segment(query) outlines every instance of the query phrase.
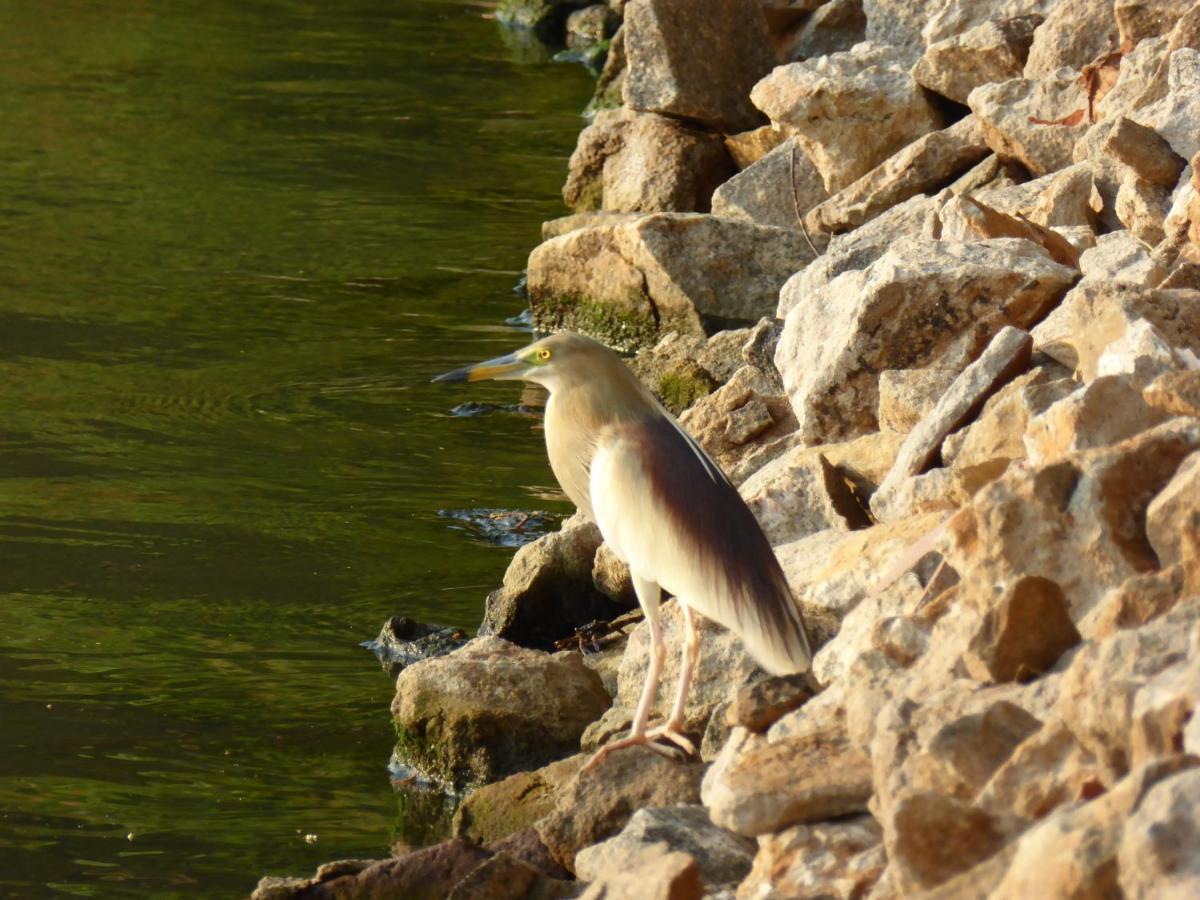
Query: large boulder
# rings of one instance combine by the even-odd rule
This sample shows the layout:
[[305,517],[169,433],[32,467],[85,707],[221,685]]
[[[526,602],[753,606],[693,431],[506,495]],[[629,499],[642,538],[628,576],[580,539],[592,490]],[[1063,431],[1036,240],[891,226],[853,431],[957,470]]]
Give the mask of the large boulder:
[[863,43],[846,52],[779,67],[755,86],[751,98],[773,120],[794,132],[802,148],[817,167],[830,194],[838,191],[920,136],[941,127],[941,117],[909,73],[910,62],[903,51],[893,47]]
[[745,223],[702,214],[663,213],[645,216],[626,223],[582,228],[544,242],[531,253],[528,269],[528,288],[535,325],[545,330],[568,328],[593,335],[612,346],[627,349],[650,345],[668,331],[703,335],[702,317],[725,324],[734,321],[753,322],[774,310],[781,285],[815,256],[800,231]]
[[690,126],[679,120],[653,114],[620,109],[600,111],[591,125],[581,132],[569,164],[569,174],[563,189],[563,199],[572,209],[624,212],[693,211],[708,212],[713,191],[733,173],[733,165],[720,136]]
[[1076,277],[1076,271],[1051,261],[1037,244],[1008,238],[972,243],[912,239],[896,241],[886,253],[864,270],[845,272],[789,311],[775,359],[797,415],[801,436],[814,443],[865,434],[878,428],[878,373],[883,370],[920,367],[935,362],[957,369],[965,367],[1004,325],[1028,327],[1052,308]]
[[625,40],[629,66],[624,88],[624,104],[633,109],[693,120],[720,131],[733,133],[760,124],[761,118],[749,101],[749,93],[755,82],[770,70],[775,63],[761,6],[756,0],[636,0],[625,9]]
[[488,783],[517,772],[534,769],[576,752],[584,729],[612,703],[599,676],[584,665],[578,653],[566,652],[553,655],[517,646],[496,637],[480,637],[451,654],[415,664],[404,670],[398,678],[392,707],[401,758],[443,783],[459,787]]

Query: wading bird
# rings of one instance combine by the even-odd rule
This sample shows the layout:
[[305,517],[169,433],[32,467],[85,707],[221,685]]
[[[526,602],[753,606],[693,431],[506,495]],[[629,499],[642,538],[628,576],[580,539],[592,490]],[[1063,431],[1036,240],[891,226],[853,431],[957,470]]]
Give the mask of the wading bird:
[[[812,656],[803,620],[775,555],[751,511],[715,463],[662,406],[615,353],[591,339],[565,332],[543,338],[514,353],[438,376],[434,382],[522,379],[543,385],[549,393],[544,426],[549,461],[560,486],[581,512],[594,521],[612,550],[629,565],[636,594],[650,628],[651,659],[629,736],[604,746],[589,763],[590,767],[615,749],[664,739],[694,755],[695,747],[682,732],[686,697],[699,651],[695,612],[707,616],[735,632],[755,659],[773,675],[807,670]],[[681,605],[685,634],[678,687],[670,716],[664,726],[647,731],[647,721],[658,686],[665,655],[659,611],[662,588],[675,595]]]

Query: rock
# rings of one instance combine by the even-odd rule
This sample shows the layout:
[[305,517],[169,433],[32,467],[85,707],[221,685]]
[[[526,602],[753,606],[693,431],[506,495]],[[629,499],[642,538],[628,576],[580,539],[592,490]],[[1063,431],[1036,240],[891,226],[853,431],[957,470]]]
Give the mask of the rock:
[[863,8],[863,0],[829,0],[816,8],[787,39],[781,51],[781,58],[787,61],[797,61],[829,55],[848,50],[865,39],[866,19]]
[[1168,87],[1164,97],[1133,112],[1130,116],[1137,122],[1152,128],[1169,144],[1174,152],[1184,159],[1191,160],[1200,150],[1200,136],[1194,126],[1200,112],[1200,49],[1182,48],[1170,54],[1168,61]]
[[1080,623],[1080,629],[1085,638],[1103,641],[1122,629],[1135,628],[1154,620],[1175,607],[1185,590],[1185,574],[1182,566],[1173,566],[1159,571],[1134,575],[1106,593],[1099,603]]
[[1139,178],[1153,184],[1173,189],[1186,165],[1186,161],[1172,150],[1169,144],[1153,130],[1122,115],[1117,120],[1104,143],[1104,151],[1123,164],[1131,168]]
[[1035,347],[1077,371],[1083,381],[1092,381],[1099,375],[1101,360],[1112,345],[1136,330],[1141,322],[1149,324],[1166,343],[1177,349],[1200,350],[1200,298],[1192,291],[1160,291],[1114,282],[1091,282],[1086,279],[1065,296],[1062,304],[1034,331]]
[[818,732],[770,743],[758,738],[744,743],[731,738],[703,781],[702,799],[715,823],[739,834],[754,836],[778,831],[790,825],[819,821],[864,811],[872,791],[870,759],[851,745],[844,733]]
[[1079,267],[1086,280],[1097,282],[1113,282],[1138,286],[1155,287],[1166,277],[1166,272],[1161,264],[1151,256],[1149,249],[1128,231],[1118,231],[1098,237],[1097,246],[1084,252],[1079,258]]
[[1200,772],[1191,769],[1160,782],[1149,791],[1123,828],[1118,853],[1119,882],[1125,896],[1132,898],[1189,898],[1200,894],[1200,864],[1193,849],[1200,844],[1200,821],[1196,812],[1200,807]]
[[577,890],[574,884],[562,879],[549,878],[527,863],[503,853],[498,853],[477,866],[467,876],[457,883],[447,896],[447,900],[524,900],[529,897],[570,898],[577,896]]
[[579,851],[576,856],[576,874],[580,881],[606,880],[628,868],[628,860],[634,859],[651,846],[665,844],[667,852],[687,854],[699,868],[705,890],[711,893],[723,887],[733,887],[750,871],[754,842],[724,830],[712,824],[704,807],[697,805],[678,805],[641,809],[635,812],[621,832],[607,840]]
[[1152,383],[1145,388],[1143,394],[1147,402],[1155,407],[1177,415],[1200,417],[1200,370],[1191,370],[1166,372],[1156,377]]
[[392,706],[401,755],[419,769],[441,781],[458,787],[490,782],[519,771],[533,769],[575,752],[585,727],[607,709],[611,701],[598,676],[584,666],[577,653],[549,654],[516,646],[497,637],[479,637],[449,655],[417,663],[400,673]]
[[969,116],[946,129],[922,136],[807,213],[805,221],[810,231],[833,233],[851,230],[900,202],[918,194],[935,192],[989,155],[990,151],[974,118]]
[[505,25],[532,30],[540,40],[552,45],[562,45],[565,34],[565,24],[568,17],[573,11],[588,5],[588,0],[500,0],[496,7],[495,16],[497,21]]
[[726,320],[755,321],[773,310],[782,283],[814,257],[800,232],[696,214],[652,214],[620,226],[585,228],[548,241],[536,248],[529,259],[528,287],[535,325],[545,330],[568,328],[589,333],[620,349],[645,346],[669,331],[702,335],[700,316]]
[[[1132,738],[1135,704],[1138,693],[1158,675],[1185,660],[1188,649],[1189,632],[1196,622],[1197,612],[1194,607],[1182,606],[1140,628],[1120,630],[1104,640],[1085,642],[1074,654],[1062,678],[1056,712],[1084,748],[1097,758],[1103,784],[1111,785],[1128,773],[1133,750]],[[1098,683],[1105,685],[1103,691],[1095,690]]]
[[882,371],[879,376],[879,399],[878,418],[881,429],[907,434],[930,412],[958,374],[954,369],[932,366],[926,368]]
[[576,210],[598,209],[617,212],[708,211],[713,191],[733,174],[734,168],[720,136],[693,128],[678,120],[658,115],[620,109],[599,111],[592,124],[582,131],[570,161],[568,178],[562,190],[565,203]]
[[723,386],[698,402],[681,416],[681,423],[737,485],[745,477],[738,474],[738,463],[759,448],[777,441],[794,432],[796,425],[795,417],[781,387],[774,385],[759,368],[744,366]]
[[828,196],[819,172],[799,145],[797,139],[793,138],[782,143],[718,188],[712,198],[712,208],[714,215],[783,228],[799,228],[805,214]]
[[1022,741],[990,778],[978,795],[977,804],[982,808],[1001,815],[1015,815],[1030,821],[1043,818],[1053,810],[1066,804],[1088,799],[1095,794],[1100,783],[1096,761],[1092,754],[1082,748],[1070,730],[1058,719],[1049,722]]
[[1141,41],[1121,57],[1117,83],[1094,104],[1100,122],[1113,121],[1155,101],[1166,95],[1168,76],[1166,58],[1170,51],[1168,38],[1164,37]]
[[790,128],[821,174],[828,192],[837,192],[918,137],[941,127],[940,117],[908,73],[904,52],[898,49],[864,43],[849,51],[779,67],[755,86],[750,98],[775,122]]
[[1135,44],[1142,40],[1164,34],[1171,30],[1181,16],[1194,6],[1194,0],[1116,0],[1113,9],[1113,14],[1118,26],[1121,44]]
[[1028,680],[1049,670],[1065,652],[1079,643],[1080,635],[1071,619],[1066,599],[1057,583],[1046,578],[1029,575],[1006,585],[999,597],[988,609],[968,649],[965,659],[966,669],[977,680],[999,682]]
[[909,0],[863,0],[863,8],[867,19],[866,40],[881,45],[887,45],[904,50],[912,61],[919,57],[924,47],[922,31],[937,7],[937,3],[914,3]]
[[1052,405],[1028,421],[1026,428],[1025,445],[1030,460],[1036,464],[1060,458],[1076,451],[1108,446],[1139,434],[1167,420],[1170,415],[1146,404],[1137,386],[1127,374],[1098,377]]
[[1059,0],[1048,12],[1044,22],[1035,30],[1024,74],[1026,78],[1035,79],[1052,76],[1064,67],[1078,71],[1091,61],[1115,49],[1118,45],[1116,24],[1111,0]]
[[757,0],[705,0],[683,3],[673,0],[641,0],[626,9],[625,26],[629,70],[624,89],[625,105],[633,109],[690,119],[722,132],[741,131],[758,125],[762,121],[749,101],[750,88],[775,64],[761,7]]
[[592,572],[593,583],[598,591],[618,603],[631,607],[636,606],[637,602],[628,565],[606,544],[602,544],[597,551]]
[[867,527],[870,523],[869,517],[841,474],[830,462],[817,452],[803,456],[789,454],[751,476],[740,488],[742,496],[762,527],[772,545],[782,544],[825,529],[848,530]]
[[958,375],[932,409],[909,434],[901,448],[892,469],[871,499],[871,508],[877,519],[887,521],[902,517],[906,511],[899,502],[902,482],[927,471],[939,458],[941,445],[946,436],[974,418],[990,396],[1028,367],[1033,344],[1031,336],[1019,329],[1006,326],[997,333],[981,356]]
[[[1011,216],[994,209],[972,197],[962,196],[951,196],[944,201],[938,211],[941,232],[934,231],[934,236],[947,241],[972,241],[999,238],[1017,238],[1027,240],[1041,247],[1052,260],[1071,268],[1078,268],[1079,252],[1075,244],[1058,232],[1038,225],[1028,219]],[[1084,225],[1080,230],[1084,236],[1082,244],[1089,245],[1094,243],[1094,234]]]
[[761,836],[752,871],[739,889],[739,898],[807,898],[830,897],[847,900],[866,896],[881,874],[885,861],[878,826],[870,816],[858,816],[834,821],[794,826],[777,833]]
[[589,6],[571,13],[566,20],[566,43],[568,48],[583,48],[592,46],[611,37],[621,23],[620,17],[605,5],[601,3]]
[[541,239],[545,241],[575,231],[593,226],[618,225],[627,223],[636,219],[641,214],[633,213],[623,213],[596,211],[589,211],[567,215],[543,222],[541,229]]
[[479,787],[466,796],[455,812],[451,827],[453,836],[479,843],[500,840],[529,828],[553,810],[556,791],[570,778],[575,775],[586,760],[586,756],[577,754],[531,771],[518,772],[499,781]]
[[386,622],[377,638],[362,645],[375,653],[382,666],[393,676],[407,666],[424,659],[444,655],[461,646],[468,640],[466,632],[459,628],[421,623],[406,616],[394,616]]
[[624,900],[635,897],[647,900],[701,900],[704,894],[699,868],[691,857],[683,853],[665,852],[659,844],[644,850],[638,857],[627,860],[624,870],[615,872],[608,878],[590,885],[581,896],[581,900]]
[[1170,207],[1170,195],[1167,189],[1130,174],[1121,184],[1115,200],[1115,211],[1118,218],[1134,237],[1152,247],[1165,239],[1163,224]]
[[886,842],[889,858],[897,869],[902,870],[906,890],[930,889],[992,856],[1007,842],[1008,836],[992,815],[961,800],[930,791],[923,791],[904,796],[897,805],[894,818],[895,838]]
[[[906,239],[895,242],[887,253],[864,270],[846,272],[788,312],[776,359],[805,440],[817,442],[850,437],[877,429],[878,371],[913,368],[935,363],[961,369],[1006,323],[1023,328],[1042,317],[1075,278],[1075,271],[1051,261],[1036,244],[1023,240],[1003,239],[971,243]],[[903,307],[897,307],[895,297],[904,297]]]
[[[702,616],[697,616],[702,645],[685,707],[685,730],[700,736],[713,710],[743,685],[762,677],[763,673],[745,651],[739,639],[734,634]],[[617,694],[612,708],[588,729],[583,740],[584,749],[598,748],[611,736],[628,728],[636,708],[649,664],[650,642],[648,623],[643,622],[633,630],[619,669]],[[683,639],[682,613],[677,602],[667,602],[662,608],[661,622],[664,642],[667,649],[659,687],[649,715],[665,719],[671,711],[678,675]]]
[[786,134],[770,125],[766,124],[745,132],[725,136],[724,141],[728,152],[738,170],[744,170],[764,157],[787,139]]
[[1003,20],[990,20],[928,46],[913,70],[913,77],[922,86],[964,105],[970,92],[978,86],[1022,77],[1035,29],[1043,21],[1040,15],[1029,15]]
[[974,195],[976,199],[1002,212],[1027,218],[1034,224],[1046,227],[1061,227],[1080,226],[1095,229],[1102,202],[1096,188],[1093,170],[1089,163],[1081,162],[1037,179],[1017,185],[1000,183],[980,189]]
[[556,641],[573,633],[577,627],[600,618],[612,618],[623,609],[596,591],[591,578],[594,557],[601,540],[598,528],[578,514],[565,522],[559,532],[548,534],[518,550],[506,571],[502,586],[488,595],[479,634],[496,636],[529,647],[549,650]]
[[1030,420],[1076,389],[1075,383],[1068,377],[1053,378],[1044,368],[1038,368],[1016,379],[988,400],[976,421],[966,428],[948,436],[942,448],[943,459],[951,466],[954,476],[968,495],[1003,474],[1012,462],[1027,457],[1023,437]]
[[496,854],[504,854],[527,864],[548,877],[558,879],[569,879],[570,874],[556,862],[534,828],[530,827],[500,840],[484,843],[484,849]]
[[1137,692],[1134,698],[1130,739],[1130,766],[1135,769],[1152,760],[1166,758],[1184,749],[1186,742],[1185,730],[1195,711],[1200,694],[1200,660],[1195,653],[1196,635],[1194,631],[1190,659],[1178,662],[1159,673]]
[[[1200,424],[1179,418],[1108,448],[1086,451],[1037,466],[1012,469],[980,490],[948,527],[947,560],[962,576],[964,584],[986,591],[1022,576],[1040,576],[1058,583],[1068,601],[1072,620],[1078,623],[1108,591],[1131,576],[1157,568],[1157,560],[1144,533],[1146,509],[1153,498],[1168,483],[1184,458],[1200,445]],[[986,594],[977,607],[986,607]]]
[[737,692],[725,711],[725,720],[730,727],[739,726],[755,733],[763,733],[783,715],[800,707],[816,694],[810,675],[804,673],[796,675],[774,676],[744,687]]
[[1182,562],[1184,558],[1183,539],[1186,533],[1200,534],[1200,454],[1194,453],[1182,462],[1172,479],[1154,499],[1147,508],[1147,535],[1161,566],[1165,567]]
[[1017,79],[976,87],[968,97],[967,104],[980,122],[986,142],[1001,157],[1015,158],[1036,175],[1045,175],[1070,165],[1075,142],[1087,128],[1086,124],[1053,124],[1082,108],[1084,100],[1073,72],[1061,71],[1039,80]]
[[923,30],[923,36],[926,46],[954,37],[991,20],[1002,21],[1029,15],[1038,15],[1044,18],[1058,0],[997,0],[983,5],[975,0],[947,0],[932,15]]
[[593,114],[605,109],[616,108],[622,106],[624,85],[628,72],[628,60],[625,41],[625,29],[623,23],[614,33],[610,42],[603,66],[596,83],[592,97],[584,111],[585,115]]
[[636,810],[648,807],[698,803],[700,780],[704,767],[701,763],[670,760],[645,747],[632,747],[608,755],[592,771],[581,771],[558,790],[554,811],[537,823],[538,832],[556,860],[570,871],[574,871],[576,852],[616,834],[623,828]]
[[1122,827],[1140,799],[1155,783],[1191,764],[1186,758],[1177,758],[1147,767],[1132,775],[1111,791],[1085,804],[1066,808],[1052,814],[1024,833],[1012,849],[1006,871],[988,895],[996,900],[1016,900],[1035,896],[1072,897],[1120,896],[1117,857]]
[[261,880],[252,895],[253,900],[286,900],[291,897],[318,900],[363,900],[374,897],[403,897],[415,900],[441,900],[449,895],[455,886],[491,856],[486,850],[457,838],[395,858],[375,861],[363,860],[346,861],[323,865],[311,879],[265,877]]

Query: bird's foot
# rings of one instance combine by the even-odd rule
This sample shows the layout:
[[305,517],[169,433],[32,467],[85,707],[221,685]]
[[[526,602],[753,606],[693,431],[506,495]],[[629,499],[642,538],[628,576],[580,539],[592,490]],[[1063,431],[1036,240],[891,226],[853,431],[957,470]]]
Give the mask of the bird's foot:
[[[677,761],[681,761],[688,757],[697,755],[695,745],[674,726],[664,725],[639,735],[630,735],[601,747],[585,764],[580,771],[591,772],[610,754],[618,750],[634,746],[644,745],[656,753]],[[659,743],[660,739],[668,743]]]

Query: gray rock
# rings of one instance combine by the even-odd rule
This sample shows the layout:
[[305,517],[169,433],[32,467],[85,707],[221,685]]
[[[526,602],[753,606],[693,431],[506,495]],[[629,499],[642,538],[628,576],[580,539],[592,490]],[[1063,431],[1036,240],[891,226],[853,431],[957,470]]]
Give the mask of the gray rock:
[[761,5],[753,0],[642,0],[625,9],[625,37],[629,68],[624,87],[625,104],[632,109],[690,119],[724,132],[743,131],[762,122],[748,98],[751,87],[775,65]]
[[911,0],[863,0],[863,8],[867,19],[866,40],[882,45],[889,45],[903,50],[911,62],[917,59],[925,48],[921,32],[936,11],[939,4],[932,2],[915,2]]
[[697,862],[707,892],[733,886],[740,882],[750,870],[754,845],[752,841],[713,825],[704,807],[699,805],[678,805],[639,809],[620,832],[609,839],[581,850],[575,855],[576,875],[580,881],[602,880],[620,871],[648,845],[665,844],[668,851],[685,853]]
[[1002,21],[1029,15],[1039,15],[1044,18],[1059,0],[994,0],[988,3],[981,3],[976,0],[945,0],[930,18],[923,31],[923,38],[927,47],[944,40],[952,38],[991,20]]
[[397,750],[401,758],[437,780],[458,787],[486,783],[520,771],[536,768],[575,752],[583,729],[606,709],[611,701],[599,677],[584,666],[577,653],[550,654],[522,648],[496,637],[479,637],[452,654],[411,665],[399,675],[392,707],[398,738]]
[[789,228],[799,228],[805,214],[828,196],[819,172],[794,138],[784,142],[718,188],[712,196],[712,210],[715,215],[761,224]]
[[1160,261],[1153,257],[1148,247],[1127,231],[1121,230],[1102,235],[1097,240],[1096,246],[1085,251],[1080,255],[1079,266],[1086,282],[1116,282],[1135,286],[1154,287],[1163,281],[1167,273]]
[[395,616],[386,621],[377,638],[362,645],[375,653],[381,664],[393,676],[407,666],[424,659],[444,655],[465,644],[468,639],[466,631],[458,628],[421,623],[406,616]]
[[753,87],[752,101],[773,120],[791,129],[821,175],[827,189],[832,193],[845,187],[915,139],[942,126],[940,116],[908,72],[909,63],[901,49],[863,43],[846,52],[779,67]]
[[1181,900],[1200,894],[1200,860],[1193,851],[1200,843],[1200,772],[1193,769],[1162,781],[1152,788],[1123,827],[1118,856],[1118,868],[1121,887],[1127,897]]
[[863,0],[829,0],[817,7],[788,37],[781,50],[781,58],[789,62],[824,56],[848,50],[865,39],[867,21],[863,8]]
[[1005,324],[1024,327],[1038,320],[1059,299],[1078,273],[1051,261],[1035,243],[1015,239],[1000,239],[971,243],[906,239],[895,242],[887,253],[864,270],[844,273],[789,311],[776,358],[805,439],[815,443],[862,435],[877,429],[878,373],[885,369],[919,367],[933,363],[962,369]]
[[920,85],[964,105],[971,90],[982,85],[1020,77],[1024,70],[1034,30],[1043,21],[1039,15],[1029,15],[1003,20],[988,20],[962,33],[931,44],[913,69],[913,77]]

